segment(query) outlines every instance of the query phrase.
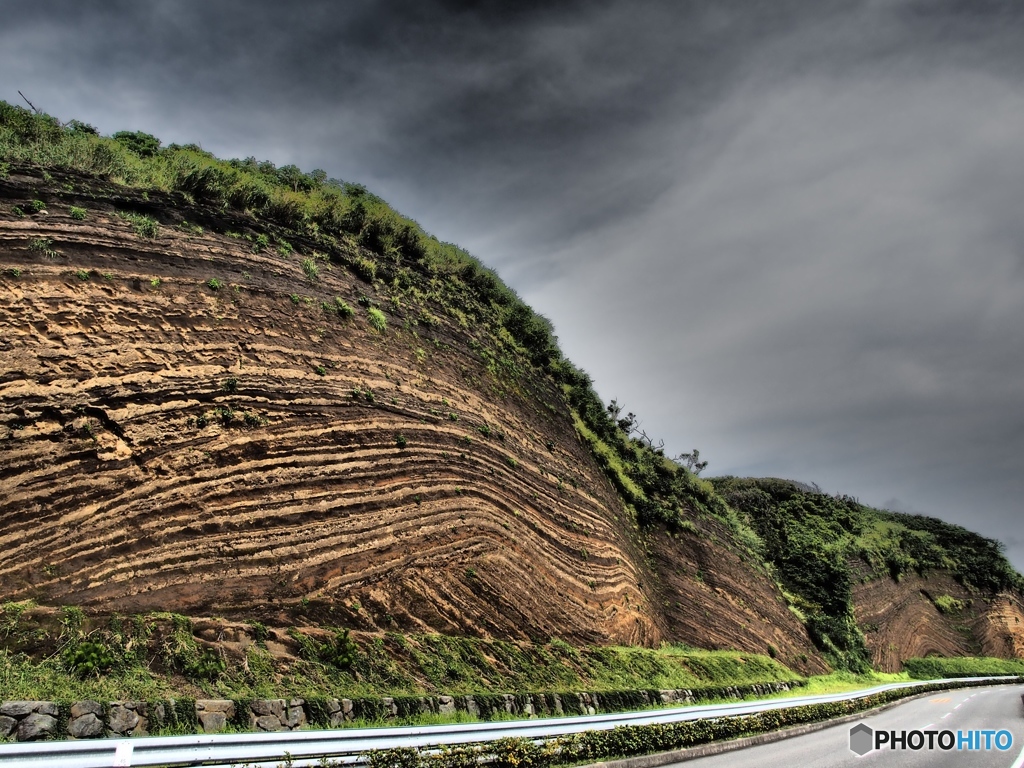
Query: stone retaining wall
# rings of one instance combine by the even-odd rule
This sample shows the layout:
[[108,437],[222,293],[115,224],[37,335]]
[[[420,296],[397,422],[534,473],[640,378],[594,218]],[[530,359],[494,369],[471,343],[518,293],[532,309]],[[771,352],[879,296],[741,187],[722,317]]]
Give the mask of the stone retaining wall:
[[229,725],[239,730],[264,731],[296,730],[308,726],[319,728],[339,727],[356,719],[387,720],[424,713],[453,714],[459,710],[487,720],[498,712],[524,717],[572,714],[594,714],[600,711],[615,711],[625,699],[633,707],[672,704],[692,704],[707,699],[765,695],[791,689],[791,683],[766,684],[699,690],[648,690],[598,693],[588,692],[525,694],[483,694],[456,696],[384,697],[377,699],[332,699],[181,700],[102,702],[93,701],[63,702],[8,701],[0,703],[0,739],[21,741],[139,736],[162,730],[213,733],[225,730]]

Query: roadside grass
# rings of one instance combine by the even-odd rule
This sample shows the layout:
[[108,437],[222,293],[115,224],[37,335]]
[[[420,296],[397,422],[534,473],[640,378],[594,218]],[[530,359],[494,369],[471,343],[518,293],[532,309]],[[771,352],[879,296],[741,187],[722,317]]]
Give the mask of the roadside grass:
[[817,675],[806,678],[805,684],[797,689],[782,692],[769,698],[787,698],[849,692],[891,683],[914,682],[907,672],[894,673],[872,672],[857,674],[844,671],[838,671],[825,675]]
[[842,671],[808,677],[804,685],[797,689],[778,694],[772,698],[820,695],[854,691],[892,683],[917,682],[921,680],[976,676],[1024,675],[1024,660],[975,657],[943,658],[932,657],[924,659],[909,659],[904,662],[905,671],[897,673],[887,673],[875,671],[859,674]]
[[909,659],[903,663],[911,677],[917,679],[1007,675],[1024,675],[1024,659],[1004,659],[988,657],[970,657],[948,658],[929,657]]
[[705,686],[752,684],[803,679],[782,664],[765,655],[749,654],[733,651],[718,651],[696,650],[682,645],[667,645],[655,650],[632,647],[614,646],[586,649],[591,681],[596,691],[640,687],[637,683],[646,683],[647,687],[662,689],[697,688]]
[[101,701],[148,700],[181,696],[166,679],[154,675],[145,667],[135,667],[103,675],[80,678],[69,673],[59,658],[55,656],[36,663],[23,654],[12,653],[5,649],[0,649],[0,700],[61,701],[96,700]]
[[[780,682],[800,683],[803,679],[770,657],[731,651],[701,651],[679,646],[656,648],[574,646],[555,638],[546,643],[525,643],[441,635],[355,634],[352,655],[334,664],[296,648],[275,657],[260,644],[263,637],[288,647],[302,639],[324,635],[325,630],[253,630],[252,643],[231,653],[192,638],[192,624],[186,617],[158,613],[111,619],[109,625],[99,618],[85,620],[72,635],[57,625],[52,610],[5,603],[0,620],[0,700],[147,700],[157,698],[374,698],[396,696],[585,692],[606,694],[609,707],[641,700],[640,693],[666,689],[689,689],[704,700],[724,693],[725,687]],[[85,674],[72,663],[76,646],[100,648],[112,661],[102,670]],[[223,665],[199,669],[206,656],[223,659]],[[168,657],[169,644],[182,652]]]

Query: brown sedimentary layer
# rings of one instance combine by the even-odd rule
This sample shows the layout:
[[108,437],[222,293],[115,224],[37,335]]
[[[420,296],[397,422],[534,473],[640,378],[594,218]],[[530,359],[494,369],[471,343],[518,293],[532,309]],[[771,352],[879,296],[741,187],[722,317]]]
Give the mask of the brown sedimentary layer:
[[[164,610],[290,625],[298,612],[313,623],[506,637],[651,644],[666,641],[766,652],[805,672],[825,668],[771,577],[749,562],[716,521],[694,516],[695,532],[641,534],[572,426],[562,392],[472,318],[428,289],[431,275],[418,275],[417,287],[365,282],[338,262],[317,261],[319,276],[302,267],[313,245],[291,256],[223,232],[255,224],[243,216],[193,204],[179,195],[147,194],[81,176],[28,172],[0,183],[0,598],[83,605],[98,612]],[[1020,600],[1001,596],[983,608],[975,597],[969,617],[940,617],[921,584],[865,583],[856,589],[857,611],[878,664],[887,669],[927,652],[1021,655]],[[164,222],[155,239],[139,237],[116,209],[146,210]],[[388,319],[385,333],[373,330],[359,298],[374,302]],[[350,242],[334,256],[373,258]],[[36,198],[48,202],[47,212],[18,216]],[[337,296],[357,310],[348,320],[334,310]],[[207,233],[172,226],[184,218],[207,225]],[[87,209],[83,222],[69,216],[71,203]]]
[[681,530],[673,534],[668,532],[654,538],[653,559],[661,583],[660,598],[669,634],[687,644],[704,648],[732,648],[763,654],[772,653],[788,666],[805,674],[820,674],[829,668],[811,646],[804,625],[789,609],[774,582],[752,564],[740,549],[731,546],[729,533],[715,520],[701,519],[694,531]]
[[[888,578],[865,578],[867,572],[860,568],[862,581],[853,587],[853,599],[857,621],[864,633],[874,666],[882,671],[899,672],[905,659],[930,656],[989,656],[1009,658],[1024,656],[1024,627],[1020,599],[1012,595],[988,596],[966,589],[944,572],[929,572],[923,575],[905,574],[898,582]],[[956,602],[943,604],[943,598],[950,598]]]
[[[577,440],[559,391],[539,377],[504,380],[490,373],[473,346],[487,341],[426,301],[396,302],[336,264],[310,283],[296,256],[252,252],[250,242],[213,234],[189,235],[167,226],[152,240],[135,236],[128,221],[93,209],[85,222],[72,221],[60,204],[24,220],[7,215],[1,226],[0,436],[0,576],[5,600],[25,597],[123,611],[166,609],[195,613],[278,615],[299,603],[370,628],[392,626],[517,637],[558,635],[591,641],[652,642],[660,637],[609,487]],[[357,298],[371,297],[387,315],[388,331],[373,331]],[[320,305],[339,295],[358,310],[347,320]],[[32,246],[38,240],[51,241],[55,256]],[[430,326],[416,321],[424,309],[434,316]]]

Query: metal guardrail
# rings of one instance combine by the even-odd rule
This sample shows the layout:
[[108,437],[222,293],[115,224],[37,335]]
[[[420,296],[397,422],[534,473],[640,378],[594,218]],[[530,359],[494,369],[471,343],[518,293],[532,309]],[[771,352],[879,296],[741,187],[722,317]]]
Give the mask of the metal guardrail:
[[295,767],[319,765],[324,758],[341,763],[356,764],[363,762],[361,755],[369,750],[402,747],[425,748],[481,743],[509,737],[543,740],[589,730],[609,730],[622,725],[642,725],[752,714],[769,710],[858,699],[890,690],[964,681],[1001,683],[1019,680],[1016,676],[997,676],[894,683],[854,692],[694,706],[601,715],[419,727],[403,726],[265,733],[221,734],[0,744],[0,767],[93,768],[117,768],[121,766],[203,766],[218,768],[233,766],[276,767],[289,757]]

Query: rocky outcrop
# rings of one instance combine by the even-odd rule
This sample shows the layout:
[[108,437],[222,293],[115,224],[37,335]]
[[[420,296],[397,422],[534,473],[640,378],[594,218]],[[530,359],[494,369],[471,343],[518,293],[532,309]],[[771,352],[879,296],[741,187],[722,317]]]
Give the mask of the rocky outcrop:
[[1004,658],[1024,658],[1024,602],[1019,594],[1000,594],[987,601],[987,607],[976,629],[986,655]]
[[[544,641],[554,636],[578,643],[656,645],[665,641],[770,654],[805,674],[827,669],[770,573],[713,518],[695,513],[684,530],[643,533],[578,434],[561,388],[517,350],[506,329],[483,328],[438,286],[448,277],[392,263],[375,279],[357,264],[385,263],[352,240],[339,240],[332,260],[293,232],[172,193],[146,192],[71,173],[16,167],[0,184],[0,559],[0,599],[83,606],[94,614],[166,611],[284,627],[309,625]],[[902,659],[930,652],[1024,654],[1019,598],[989,595],[962,617],[937,616],[929,586],[871,580],[854,590],[857,616],[879,667],[894,670]],[[142,705],[119,712],[117,734],[145,731],[150,716]],[[141,229],[119,212],[152,215],[160,224]],[[213,728],[231,719],[223,710],[203,712]],[[84,711],[81,733],[97,728]],[[262,714],[287,726],[290,714]]]
[[[499,371],[490,356],[493,341],[429,299],[322,262],[315,280],[305,274],[301,255],[284,256],[271,247],[256,253],[248,240],[163,225],[153,239],[141,237],[114,210],[143,207],[166,216],[189,215],[186,204],[113,187],[108,193],[137,196],[111,200],[41,188],[39,180],[15,174],[0,184],[0,353],[4,361],[0,384],[0,532],[2,597],[130,612],[154,610],[250,617],[290,624],[289,612],[304,601],[350,626],[525,638],[558,636],[596,642],[653,643],[662,639],[619,503],[575,433],[561,394],[547,378]],[[26,199],[45,198],[46,212],[20,218],[11,211]],[[374,329],[361,299],[385,314],[387,330]],[[71,202],[89,211],[83,222],[68,216]],[[356,311],[350,319],[338,314],[338,298]]]
[[777,657],[785,665],[804,674],[821,674],[829,669],[818,653],[809,643],[804,625],[789,609],[779,590],[750,557],[737,547],[730,545],[731,538],[722,525],[713,520],[703,519],[692,530],[668,531],[653,538],[652,561],[658,579],[660,607],[665,615],[668,635],[694,647],[714,649],[735,649]]
[[[700,635],[709,621],[671,608],[692,603],[722,619],[711,644],[760,651],[775,644],[789,661],[814,654],[803,630],[788,621],[774,628],[719,614],[728,601],[706,600],[700,585],[663,595],[678,580],[654,577],[630,514],[577,434],[562,390],[445,298],[396,282],[370,281],[296,243],[302,253],[239,236],[253,221],[195,205],[178,195],[148,194],[69,174],[47,181],[25,169],[0,182],[0,352],[5,362],[0,381],[0,583],[3,600],[34,599],[43,605],[76,604],[95,612],[166,610],[291,627],[300,608],[305,619],[357,629],[649,645]],[[765,575],[743,568],[733,582],[754,602],[779,603],[778,589]],[[161,220],[154,237],[142,237],[116,211],[142,211]],[[370,324],[370,307],[386,320],[383,332]]]
[[853,588],[853,599],[857,621],[863,632],[875,667],[883,671],[901,671],[903,660],[930,656],[986,656],[1008,658],[1024,658],[1024,611],[1018,596],[1008,594],[989,596],[964,588],[946,573],[906,574],[898,581],[888,578],[871,578],[865,568],[860,568],[861,580]]

